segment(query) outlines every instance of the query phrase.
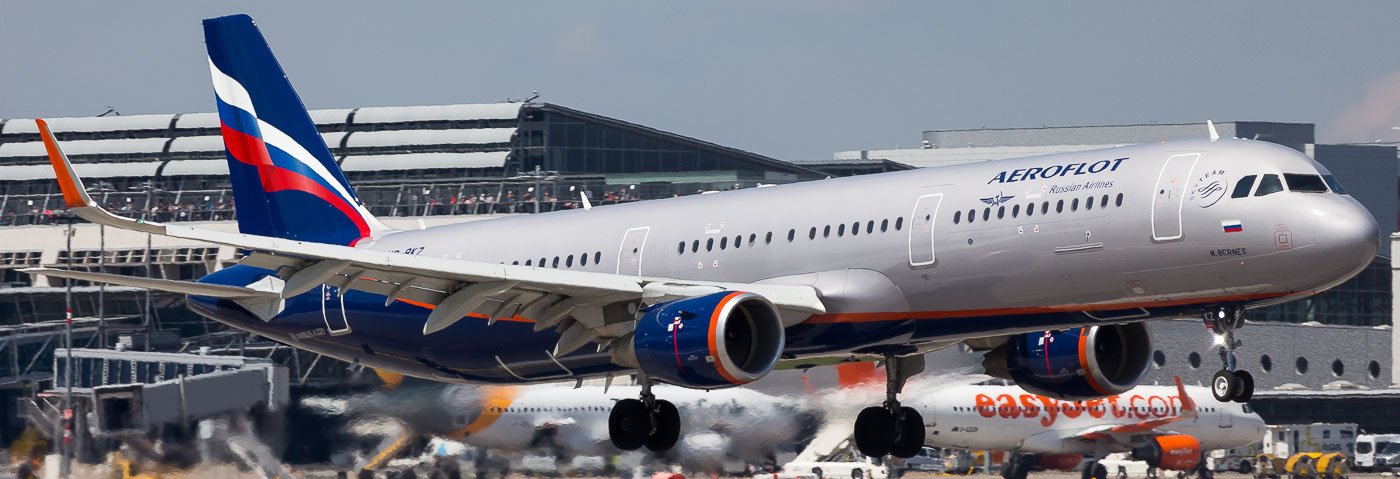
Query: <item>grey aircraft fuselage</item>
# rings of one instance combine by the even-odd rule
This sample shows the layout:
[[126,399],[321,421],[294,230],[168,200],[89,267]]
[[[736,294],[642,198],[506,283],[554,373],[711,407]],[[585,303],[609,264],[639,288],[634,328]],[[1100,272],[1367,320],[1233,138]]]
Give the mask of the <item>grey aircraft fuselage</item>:
[[[523,215],[398,232],[358,243],[356,247],[452,260],[457,259],[689,280],[813,285],[828,311],[788,328],[784,359],[925,351],[973,338],[1200,314],[1212,305],[1235,304],[1253,308],[1304,297],[1338,285],[1368,266],[1379,248],[1378,225],[1366,209],[1349,195],[1289,189],[1256,196],[1264,175],[1329,175],[1326,169],[1298,151],[1260,141],[1225,139],[1151,144],[816,181],[534,215]],[[469,318],[431,336],[421,333],[428,309],[400,302],[384,307],[383,297],[354,291],[341,296],[311,293],[289,300],[282,315],[268,323],[226,307],[192,305],[196,311],[307,349],[381,369],[453,382],[530,382],[616,373],[625,369],[590,347],[556,359],[547,352],[560,337],[553,331],[534,332],[521,317],[492,324]],[[338,314],[351,331],[338,335],[324,333]],[[228,284],[248,284],[235,266],[210,276],[231,275]],[[1254,175],[1243,197],[1232,197],[1239,180]]]

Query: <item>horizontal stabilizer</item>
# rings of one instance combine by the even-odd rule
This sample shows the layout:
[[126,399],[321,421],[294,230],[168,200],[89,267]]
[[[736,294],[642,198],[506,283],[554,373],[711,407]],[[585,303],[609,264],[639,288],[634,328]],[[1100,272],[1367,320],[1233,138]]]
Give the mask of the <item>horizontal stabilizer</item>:
[[18,271],[30,274],[127,286],[201,296],[236,299],[257,298],[279,298],[279,293],[270,291],[262,291],[244,287],[170,280],[153,278],[134,277],[103,273],[75,271],[53,268],[36,267],[22,269]]

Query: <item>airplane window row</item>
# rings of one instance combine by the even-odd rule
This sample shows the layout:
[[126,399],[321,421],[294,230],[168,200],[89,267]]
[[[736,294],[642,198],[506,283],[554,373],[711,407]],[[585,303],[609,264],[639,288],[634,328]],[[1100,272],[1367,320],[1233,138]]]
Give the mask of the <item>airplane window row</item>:
[[[1019,406],[1015,407],[1005,406],[979,406],[973,407],[955,406],[954,411],[961,412],[984,411],[1007,413],[1014,411],[1021,413],[1038,413],[1042,408],[1040,407],[1029,407]],[[1164,411],[1164,408],[1143,406],[1135,407],[1112,407],[1113,412],[1125,412],[1132,410],[1144,412],[1151,411]],[[1110,406],[1096,406],[1092,407],[1075,405],[1068,409],[1075,411],[1088,411],[1109,412]],[[1214,412],[1214,408],[1205,407],[1203,408],[1198,408],[1198,412]],[[1173,414],[1177,414],[1178,408],[1173,406],[1169,411]]]
[[1264,174],[1258,183],[1258,187],[1254,189],[1255,181],[1258,175],[1248,175],[1241,178],[1237,183],[1232,191],[1231,198],[1240,198],[1249,196],[1252,188],[1255,196],[1264,196],[1283,191],[1286,182],[1288,191],[1315,193],[1325,193],[1330,190],[1339,194],[1346,194],[1333,175],[1317,176],[1319,175],[1284,173],[1281,178],[1275,174]]
[[612,409],[599,406],[580,406],[578,407],[550,407],[546,408],[538,407],[510,407],[506,408],[498,407],[492,407],[485,409],[489,412],[502,413],[535,412],[553,412],[557,411],[562,412],[589,411],[606,412]]
[[[561,256],[554,256],[551,262],[548,257],[543,257],[539,258],[538,263],[534,263],[532,258],[524,261],[524,266],[533,266],[559,268],[561,263]],[[589,265],[589,253],[585,253],[578,255],[578,266],[583,267]],[[562,258],[564,267],[569,268],[574,267],[575,255],[569,255]],[[601,264],[601,252],[595,251],[592,255],[594,265]],[[510,263],[513,265],[520,265],[521,261],[517,260]]]
[[[1110,202],[1110,196],[1106,194],[1098,198],[1091,196],[1084,199],[1083,206],[1086,211],[1094,209],[1096,201],[1100,209],[1107,208]],[[1028,217],[1036,215],[1037,206],[1033,201],[1025,205],[1024,214]],[[1016,218],[1022,215],[1022,206],[1019,204],[1011,206],[1010,217]],[[967,210],[966,221],[972,223],[978,220],[976,208]],[[996,209],[996,219],[1004,219],[1007,215],[1007,206],[1003,205]],[[1050,214],[1050,201],[1043,201],[1040,205],[1040,215]],[[1081,203],[1079,198],[1074,198],[1069,203],[1069,208],[1071,212],[1079,210]],[[981,221],[990,221],[992,214],[991,206],[982,210]],[[1055,204],[1055,213],[1063,213],[1066,207],[1066,201],[1062,199]],[[1112,202],[1115,207],[1122,207],[1124,200],[1123,193],[1118,193]],[[958,224],[963,221],[962,211],[956,211],[953,217],[954,224]]]
[[[734,235],[732,242],[729,237],[708,238],[703,243],[699,240],[693,240],[689,245],[689,252],[698,253],[703,245],[706,252],[713,251],[716,247],[721,250],[732,248],[737,249],[744,247],[745,239],[744,235]],[[878,228],[881,233],[889,231],[891,224],[890,219],[883,219],[878,224],[873,220],[869,220],[863,225],[859,220],[849,224],[849,235],[856,236],[861,234],[862,226],[867,234],[873,234]],[[845,223],[836,225],[834,231],[837,237],[846,236],[848,229]],[[825,225],[820,232],[823,237],[830,237],[833,233],[833,225]],[[757,244],[758,236],[752,233],[747,236],[747,247],[753,247]],[[677,254],[685,254],[687,250],[687,245],[686,241],[679,241],[677,247]],[[899,217],[894,220],[893,227],[896,232],[902,230],[903,218]],[[815,226],[810,228],[808,235],[809,239],[815,240],[819,231]],[[790,229],[787,234],[787,242],[793,242],[796,237],[796,229]],[[764,244],[772,244],[773,234],[770,230],[763,237]]]

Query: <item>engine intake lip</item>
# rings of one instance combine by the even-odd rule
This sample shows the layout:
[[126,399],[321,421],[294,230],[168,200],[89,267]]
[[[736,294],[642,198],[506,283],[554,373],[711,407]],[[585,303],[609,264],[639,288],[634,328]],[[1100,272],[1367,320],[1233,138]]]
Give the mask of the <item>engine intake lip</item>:
[[740,292],[726,298],[720,307],[715,310],[711,319],[712,332],[710,339],[714,355],[721,372],[732,382],[743,384],[758,380],[776,367],[785,345],[785,330],[776,307],[764,297],[754,293]]
[[1101,380],[1107,384],[1098,384],[1104,394],[1118,394],[1128,391],[1137,385],[1147,373],[1153,346],[1151,334],[1145,324],[1140,322],[1113,326],[1092,326],[1085,333],[1083,357],[1089,370],[1089,377]]

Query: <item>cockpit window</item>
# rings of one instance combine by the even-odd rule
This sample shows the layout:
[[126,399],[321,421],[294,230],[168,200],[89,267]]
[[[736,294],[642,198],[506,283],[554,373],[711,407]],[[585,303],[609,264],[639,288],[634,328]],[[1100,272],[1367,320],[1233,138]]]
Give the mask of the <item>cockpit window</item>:
[[1327,192],[1327,186],[1319,175],[1299,174],[1294,174],[1284,173],[1284,178],[1290,191],[1301,192],[1306,192],[1323,193]]
[[1231,196],[1233,198],[1239,198],[1248,196],[1258,175],[1248,175],[1240,179],[1235,186]]
[[1255,196],[1263,196],[1278,192],[1283,191],[1283,185],[1278,176],[1273,174],[1268,174],[1263,176],[1255,193]]
[[1346,192],[1339,182],[1336,179],[1333,175],[1324,175],[1323,178],[1326,183],[1334,193],[1341,194],[1346,194]]

